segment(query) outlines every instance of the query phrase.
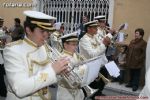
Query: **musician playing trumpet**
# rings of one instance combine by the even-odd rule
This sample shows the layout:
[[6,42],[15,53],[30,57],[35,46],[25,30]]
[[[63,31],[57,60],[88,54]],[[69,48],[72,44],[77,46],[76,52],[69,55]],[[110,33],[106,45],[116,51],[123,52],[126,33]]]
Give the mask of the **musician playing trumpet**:
[[51,62],[51,56],[47,56],[49,55],[46,48],[45,41],[45,34],[48,34],[51,29],[52,29],[52,25],[49,20],[52,20],[57,19],[51,16],[45,14],[41,12],[33,11],[24,11],[25,16],[26,14],[26,19],[24,23],[24,26],[26,34],[25,38],[23,40],[19,40],[6,45],[5,49],[4,50],[4,58],[5,62],[4,63],[7,77],[8,81],[8,91],[7,95],[6,100],[51,100],[51,94],[48,90],[48,86],[52,84],[57,82],[57,77],[55,76],[68,68],[67,66],[69,61],[65,58],[60,58],[56,61],[52,63]]
[[111,40],[112,39],[112,35],[110,33],[110,29],[107,24],[106,21],[106,17],[104,16],[97,16],[93,18],[96,20],[97,20],[97,25],[98,23],[97,30],[97,34],[95,36],[101,44],[101,42],[102,42],[105,37],[107,37]]
[[[72,33],[65,35],[61,37],[63,47],[62,56],[66,56],[69,57],[71,63],[76,63],[81,61],[85,59],[82,57],[77,53],[76,54],[77,45],[78,47],[78,42],[77,33],[75,32],[73,33]],[[57,100],[83,100],[84,98],[84,94],[81,88],[77,88],[73,89],[68,86],[66,85],[68,84],[64,84],[60,82],[60,84],[58,81],[58,89],[57,96]],[[80,79],[82,79],[82,77],[84,74],[86,70],[86,66],[84,65],[81,66],[74,69],[75,73],[76,72]],[[60,78],[60,81],[63,81],[63,79],[61,80]],[[69,78],[69,74],[68,72],[68,76]]]
[[54,49],[55,47],[60,53],[62,50],[62,49],[60,37],[63,36],[64,32],[64,23],[60,22],[58,22],[53,25],[55,28],[57,30],[53,32],[50,36],[51,45]]
[[[110,43],[110,39],[107,37],[103,38],[100,42],[99,39],[96,35],[97,35],[97,29],[98,31],[97,25],[98,27],[97,20],[93,21],[91,21],[84,24],[86,29],[84,30],[86,30],[86,34],[82,37],[79,43],[79,47],[80,53],[88,59],[98,56],[102,55],[105,63],[103,64],[107,63],[107,59],[105,55],[106,48]],[[103,88],[103,84],[101,85],[102,82],[101,81],[95,82],[97,81],[93,81],[94,84],[89,85],[93,88],[96,88],[101,89],[94,94],[96,95],[93,95],[92,99],[94,99],[94,96],[97,95],[101,95],[101,92]]]

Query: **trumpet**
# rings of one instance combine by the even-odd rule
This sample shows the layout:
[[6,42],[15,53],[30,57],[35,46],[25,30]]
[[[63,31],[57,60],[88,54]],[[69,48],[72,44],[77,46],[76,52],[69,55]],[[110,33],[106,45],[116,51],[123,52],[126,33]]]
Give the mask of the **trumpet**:
[[[66,73],[62,72],[61,75],[64,79],[65,83],[67,83],[67,88],[69,85],[69,88],[78,88],[80,85],[80,79],[76,73],[72,70],[71,71],[71,67],[68,63],[69,69],[68,67],[69,75]],[[53,63],[58,59],[62,57],[62,55],[58,52],[60,51],[56,51],[58,50],[51,48],[45,41],[45,45],[48,53],[48,56],[52,63]]]
[[[83,88],[86,92],[88,97],[90,96],[98,90],[93,89],[86,85],[87,86],[82,86],[82,80],[74,70],[72,70],[76,67],[70,66],[74,64],[71,64],[71,61],[69,65],[68,63],[69,69],[69,74],[65,73],[62,72],[61,76],[63,79],[59,82],[61,83],[67,87],[72,89]],[[50,47],[47,43],[46,41],[45,43],[46,49],[48,53],[48,56],[52,63],[53,63],[58,59],[62,57],[61,53],[57,50]],[[49,53],[51,52],[54,54]]]

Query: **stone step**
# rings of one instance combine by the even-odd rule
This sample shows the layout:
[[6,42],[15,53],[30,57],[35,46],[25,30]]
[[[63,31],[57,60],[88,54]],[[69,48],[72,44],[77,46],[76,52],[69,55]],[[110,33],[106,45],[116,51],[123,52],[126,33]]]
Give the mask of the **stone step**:
[[5,97],[1,97],[0,95],[0,100],[5,100]]
[[[134,96],[138,96],[140,92],[142,89],[142,87],[138,87],[140,88],[136,91],[132,91],[132,88],[128,88],[124,86],[127,84],[121,84],[121,85],[117,82],[110,82],[112,83],[108,83],[105,87],[104,91],[105,93],[103,94],[110,95],[125,95]],[[110,92],[112,93],[107,93]]]

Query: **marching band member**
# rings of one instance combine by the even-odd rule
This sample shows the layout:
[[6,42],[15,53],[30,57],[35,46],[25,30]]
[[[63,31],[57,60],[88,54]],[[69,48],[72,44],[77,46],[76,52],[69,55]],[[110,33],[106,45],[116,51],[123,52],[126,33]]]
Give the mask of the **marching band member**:
[[57,62],[51,63],[49,55],[46,48],[45,39],[45,34],[48,34],[48,32],[52,27],[50,22],[48,21],[56,19],[53,17],[40,12],[34,11],[24,11],[25,16],[26,14],[26,19],[24,23],[24,26],[26,34],[25,38],[22,40],[20,40],[7,44],[4,50],[4,63],[7,77],[8,81],[8,91],[6,100],[49,100],[51,99],[51,95],[48,90],[48,86],[56,82],[57,82],[56,74],[60,74],[62,71],[67,69],[68,59],[64,58],[61,58],[56,61]]
[[[114,41],[112,41],[113,39],[113,34],[115,33],[114,30],[110,29],[109,28],[107,25],[106,20],[106,16],[97,16],[93,18],[96,20],[98,20],[98,27],[97,34],[95,36],[99,42],[100,43],[102,43],[104,38],[106,38],[110,41],[111,41],[110,43],[109,41],[110,45],[109,43],[106,47],[106,49],[105,53],[108,60],[108,61],[112,61],[115,53],[115,47],[112,42]],[[100,71],[100,73],[101,73],[106,77],[108,77],[108,73],[105,67],[103,66]],[[106,83],[102,80],[99,81],[100,84],[99,91],[101,90],[101,92],[104,88],[106,84],[104,84]],[[100,93],[100,95],[104,95],[102,94]]]
[[[97,35],[95,35],[99,42],[101,43],[105,37],[109,38],[111,41],[112,42],[113,42],[113,38],[114,38],[113,34],[115,33],[115,30],[109,29],[107,25],[106,24],[106,17],[104,16],[97,16],[93,18],[96,20],[98,20],[98,26]],[[113,43],[109,43],[111,44],[107,46],[106,52],[106,56],[109,62],[110,61],[111,61],[113,57],[113,56],[115,53],[115,45],[114,47]]]
[[95,37],[95,36],[97,33],[97,22],[96,20],[94,21],[88,22],[83,25],[87,26],[85,27],[86,29],[86,33],[81,39],[79,43],[79,45],[80,53],[84,55],[87,59],[91,58],[104,53],[106,48],[104,44],[99,44],[99,43]]
[[113,37],[110,32],[110,28],[109,30],[108,26],[106,26],[106,17],[104,16],[98,16],[94,17],[95,20],[99,20],[98,21],[97,34],[95,35],[99,42],[101,43],[103,40],[103,38],[107,37],[111,40]]
[[[51,94],[51,100],[56,100],[57,94],[56,95],[57,91],[57,87],[58,89],[57,83],[55,83],[49,86],[49,91]],[[57,30],[53,27],[51,27],[51,28],[47,34],[44,34],[44,38],[46,43],[47,43],[48,46],[50,46],[50,35],[55,31]],[[50,22],[50,23],[54,24],[51,22]]]
[[[5,71],[4,68],[4,61],[1,50],[0,51],[0,81],[1,79],[0,86],[0,96],[5,97],[6,97],[7,91],[6,86],[4,80]],[[5,38],[4,40],[5,36],[5,33],[2,28],[3,26],[4,19],[0,17],[0,49],[3,49],[5,45]]]
[[[80,62],[80,61],[84,60],[84,58],[80,56],[80,55],[75,52],[78,45],[78,40],[77,33],[72,33],[65,35],[61,37],[62,41],[63,49],[64,47],[62,54],[64,56],[65,56],[69,57],[71,62],[74,63]],[[58,88],[57,99],[60,100],[83,100],[84,98],[84,94],[82,90],[83,89],[72,89],[66,86],[63,86],[65,85],[58,82]],[[75,68],[75,69],[77,72],[79,76],[82,76],[84,73],[86,69],[86,67],[84,66],[80,67]]]
[[[103,55],[103,56],[105,60],[106,63],[107,61],[105,54],[106,46],[108,46],[110,43],[110,39],[106,37],[107,38],[103,38],[103,41],[100,43],[96,37],[95,35],[97,34],[97,21],[95,20],[96,21],[91,21],[84,24],[86,28],[86,33],[80,41],[79,44],[80,53],[88,59],[91,58],[98,56]],[[97,86],[97,84],[96,86],[94,81],[94,84],[91,84],[92,88],[100,88],[99,85],[102,83],[98,82],[98,87]],[[101,95],[101,91],[103,88],[103,87],[102,85],[102,89],[101,89],[95,93],[95,94],[92,98],[96,95]]]
[[55,48],[59,51],[61,52],[62,50],[61,42],[59,38],[62,36],[63,36],[64,32],[64,23],[58,22],[54,24],[54,26],[56,30],[56,31],[51,34],[50,38],[51,42],[51,46],[54,48]]
[[97,31],[98,34],[96,35],[100,40],[103,39],[104,36],[105,38],[106,32],[105,28],[106,30],[106,21],[105,16],[97,16],[93,18],[95,19],[93,20],[98,20],[98,24]]

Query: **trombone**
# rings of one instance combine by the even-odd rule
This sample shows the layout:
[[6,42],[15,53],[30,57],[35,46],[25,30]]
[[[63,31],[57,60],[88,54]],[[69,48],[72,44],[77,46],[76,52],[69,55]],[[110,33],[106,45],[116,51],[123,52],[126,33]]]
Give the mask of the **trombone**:
[[105,84],[107,84],[111,82],[110,80],[100,73],[99,74],[99,79],[102,79],[103,80]]

